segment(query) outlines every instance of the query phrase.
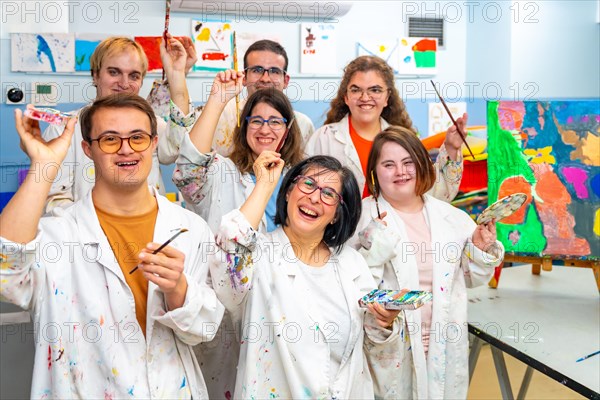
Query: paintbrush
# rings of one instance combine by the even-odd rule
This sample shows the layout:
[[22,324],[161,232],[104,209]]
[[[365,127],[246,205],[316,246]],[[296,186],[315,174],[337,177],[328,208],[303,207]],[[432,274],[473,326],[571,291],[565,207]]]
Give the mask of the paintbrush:
[[469,145],[466,140],[466,135],[461,129],[458,125],[453,116],[446,103],[438,91],[433,80],[430,80],[438,97],[439,98],[449,117],[456,128],[462,140],[468,149],[471,156],[474,160],[475,157]]
[[[163,35],[163,39],[165,44],[165,48],[167,51],[169,47],[167,43],[167,34],[169,29],[170,15],[171,4],[171,0],[166,0],[165,22]],[[162,75],[162,79],[164,82],[165,76],[165,72],[163,67]]]
[[[180,234],[188,231],[189,230],[185,228],[181,228],[180,230],[158,248],[152,252],[152,254],[156,254],[159,252],[172,242],[175,238],[177,238]],[[130,274],[134,273],[138,268],[138,266],[134,267],[129,273]]]
[[382,220],[381,219],[380,211],[378,203],[378,191],[376,187],[375,181],[374,174],[373,170],[371,170],[371,178],[374,192],[376,192],[373,194],[376,204],[376,208],[378,216],[378,219]]
[[593,356],[600,354],[600,350],[595,352],[580,358],[576,360],[576,362],[580,362]]
[[[237,45],[236,42],[236,33],[234,30],[233,35],[233,68],[237,73],[238,69]],[[236,113],[237,127],[240,127],[240,115],[239,104],[240,102],[239,98],[239,94],[236,94],[235,100],[236,102]],[[236,79],[237,81],[237,77],[236,75]]]
[[[295,119],[295,115],[293,115],[293,116],[288,124],[286,128],[286,130],[279,143],[276,149],[275,148],[275,152],[279,153],[284,144],[286,140],[292,125],[293,124]],[[272,168],[276,164],[273,162],[268,165],[268,168]]]

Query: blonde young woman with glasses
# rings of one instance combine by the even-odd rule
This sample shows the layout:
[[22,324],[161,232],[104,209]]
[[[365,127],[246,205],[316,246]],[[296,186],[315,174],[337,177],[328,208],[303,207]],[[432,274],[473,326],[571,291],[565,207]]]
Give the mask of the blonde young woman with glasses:
[[[382,58],[371,56],[360,56],[347,65],[336,97],[332,100],[325,124],[311,135],[305,149],[308,155],[326,154],[336,157],[353,171],[364,197],[368,195],[365,177],[367,159],[375,136],[390,125],[402,126],[416,133],[405,106],[395,86],[393,70]],[[450,127],[448,131],[445,143],[440,150],[435,167],[438,178],[431,191],[433,196],[447,202],[451,201],[457,194],[462,174],[462,155],[460,149],[462,141],[455,127]],[[467,122],[467,114],[457,120],[464,130]]]

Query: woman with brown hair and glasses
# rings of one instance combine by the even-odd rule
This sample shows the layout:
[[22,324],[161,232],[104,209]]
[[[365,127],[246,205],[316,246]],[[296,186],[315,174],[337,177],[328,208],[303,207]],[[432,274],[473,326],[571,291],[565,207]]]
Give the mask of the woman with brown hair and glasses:
[[[374,56],[360,56],[349,63],[344,70],[344,74],[336,97],[332,101],[324,126],[315,131],[308,140],[305,150],[308,155],[324,154],[334,156],[352,170],[365,197],[368,195],[365,178],[367,159],[375,136],[390,125],[403,126],[416,135],[416,131],[395,86],[393,69],[382,59]],[[462,175],[462,155],[460,149],[462,141],[456,127],[452,126],[448,130],[445,143],[440,150],[435,169],[438,177],[431,193],[435,197],[448,202],[456,196]],[[457,120],[464,130],[467,121],[467,114]]]
[[[300,129],[294,117],[294,112],[288,99],[282,91],[272,88],[257,90],[249,97],[240,114],[240,125],[234,129],[232,152],[227,158],[211,150],[217,123],[224,108],[242,89],[243,73],[232,70],[217,73],[209,98],[189,134],[182,139],[176,170],[173,175],[173,181],[180,190],[186,202],[186,207],[205,219],[213,232],[217,231],[225,214],[240,207],[251,194],[259,177],[253,172],[253,164],[264,153],[275,153],[291,167],[304,159]],[[209,398],[214,399],[228,399],[233,391],[240,344],[239,337],[241,333],[233,324],[232,316],[225,313],[216,339],[195,348],[207,383]],[[275,214],[278,185],[261,213],[257,229],[261,232],[276,230]],[[187,89],[178,83],[183,82],[183,76],[176,82],[171,82],[171,90],[183,94],[183,105],[187,100]],[[177,122],[186,125],[187,116]],[[172,116],[182,115],[175,112]]]
[[487,283],[496,267],[502,262],[504,251],[502,244],[496,240],[495,220],[478,226],[467,213],[427,194],[436,181],[434,167],[423,144],[412,132],[403,127],[391,126],[375,137],[368,161],[367,173],[374,178],[367,183],[370,196],[362,201],[363,212],[352,244],[365,258],[380,289],[392,289],[425,290],[433,293],[433,301],[416,310],[405,310],[400,319],[405,334],[403,338],[369,360],[371,368],[380,372],[375,381],[375,393],[378,398],[451,399],[466,399],[469,377],[468,373],[467,288]]
[[[214,81],[213,89],[201,114],[187,137],[182,141],[173,180],[185,198],[187,208],[195,212],[205,219],[214,232],[218,229],[222,216],[244,203],[254,187],[256,180],[252,168],[255,161],[263,151],[277,151],[289,166],[293,166],[303,159],[302,139],[299,127],[295,120],[292,106],[283,92],[275,89],[263,89],[255,91],[248,99],[240,114],[240,126],[235,128],[231,154],[227,157],[212,151],[213,136],[221,113],[228,102],[241,92],[243,73],[231,70],[218,73]],[[277,189],[263,216],[259,230],[264,231],[274,230],[275,204]]]
[[386,310],[379,305],[360,308],[357,300],[376,286],[363,257],[345,243],[354,233],[361,211],[359,189],[351,171],[333,157],[317,156],[306,159],[290,169],[283,179],[277,199],[276,221],[281,226],[265,235],[257,230],[266,205],[273,192],[283,169],[283,162],[277,153],[265,151],[255,162],[254,168],[258,181],[252,193],[241,207],[224,216],[217,237],[217,245],[226,252],[227,264],[217,263],[210,266],[213,285],[220,300],[234,318],[236,326],[242,333],[234,399],[266,399],[270,398],[297,399],[374,399],[373,379],[367,363],[367,352],[378,353],[399,339],[398,311]]

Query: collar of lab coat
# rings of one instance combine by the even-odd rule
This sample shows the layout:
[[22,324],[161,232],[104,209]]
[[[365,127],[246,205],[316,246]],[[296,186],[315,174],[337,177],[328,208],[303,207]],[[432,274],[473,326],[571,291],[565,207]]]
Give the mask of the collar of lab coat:
[[[340,121],[331,125],[331,129],[334,134],[334,138],[339,142],[344,145],[344,154],[351,164],[350,166],[358,180],[359,187],[362,188],[365,182],[359,156],[350,136],[348,119],[350,114],[346,114]],[[389,125],[387,121],[380,117],[381,130],[385,130]]]
[[[334,269],[340,280],[342,289],[348,309],[350,313],[351,323],[351,332],[341,362],[341,367],[345,364],[362,331],[363,323],[364,311],[355,306],[361,296],[354,281],[359,278],[361,272],[357,262],[352,256],[357,254],[346,250],[344,247],[339,254],[335,254],[333,249],[329,248],[331,255],[331,259],[334,260]],[[286,260],[294,260],[295,258],[290,242],[282,227],[280,227],[272,232],[272,240],[282,250],[276,252],[276,256],[280,258],[274,262],[280,264]],[[287,262],[285,268],[289,278],[293,281],[291,283],[294,288],[295,293],[305,294],[304,298],[309,300],[310,296],[304,279],[298,279],[299,267],[297,263],[293,262]],[[310,301],[306,301],[303,306],[313,322],[322,322],[323,319],[318,306]],[[323,330],[319,330],[322,339],[326,342]]]

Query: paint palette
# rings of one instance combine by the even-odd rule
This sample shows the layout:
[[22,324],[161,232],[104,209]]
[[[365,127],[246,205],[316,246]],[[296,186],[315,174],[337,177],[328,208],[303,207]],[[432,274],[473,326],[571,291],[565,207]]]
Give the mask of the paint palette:
[[30,107],[25,110],[24,115],[29,118],[46,122],[50,124],[59,125],[66,124],[67,119],[72,117],[73,115],[69,113],[64,113],[54,109],[48,108],[41,108],[39,109]]
[[484,224],[494,219],[498,221],[511,215],[517,211],[526,201],[527,197],[526,193],[515,193],[498,200],[490,206],[485,209],[477,218],[477,224]]
[[431,292],[423,291],[411,291],[405,292],[397,290],[375,289],[358,300],[360,307],[367,307],[368,304],[377,303],[382,304],[386,309],[393,310],[413,310],[422,306],[426,303],[432,300],[433,296]]

